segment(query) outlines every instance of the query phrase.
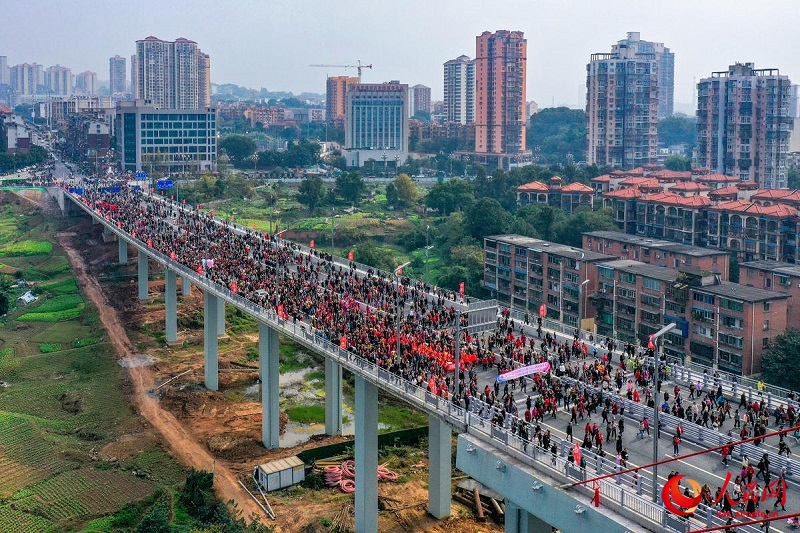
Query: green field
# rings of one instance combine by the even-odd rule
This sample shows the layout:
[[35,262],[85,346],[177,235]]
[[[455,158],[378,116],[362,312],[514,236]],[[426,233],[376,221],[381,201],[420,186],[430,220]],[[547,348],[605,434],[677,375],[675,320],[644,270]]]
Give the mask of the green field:
[[[124,370],[117,364],[95,308],[84,300],[63,250],[52,242],[53,233],[76,221],[69,219],[46,220],[23,202],[10,201],[5,195],[5,204],[0,210],[0,238],[3,273],[33,282],[33,287],[14,288],[8,293],[12,306],[0,323],[0,380],[10,385],[0,389],[0,532],[49,533],[87,531],[132,531],[113,527],[113,515],[127,503],[147,501],[158,487],[170,490],[183,480],[184,472],[156,443],[118,462],[98,461],[93,455],[129,432],[128,428],[140,426],[124,395]],[[40,297],[28,306],[15,301],[17,297],[29,289]],[[133,472],[146,473],[146,479]]]

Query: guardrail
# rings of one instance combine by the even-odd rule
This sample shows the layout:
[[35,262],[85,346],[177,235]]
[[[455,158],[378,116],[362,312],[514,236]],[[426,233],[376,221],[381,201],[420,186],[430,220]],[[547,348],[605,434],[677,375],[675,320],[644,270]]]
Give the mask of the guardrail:
[[[544,453],[529,440],[523,440],[504,425],[494,425],[474,412],[481,400],[473,399],[468,410],[430,392],[425,384],[417,385],[329,341],[308,324],[280,318],[275,311],[266,309],[195,272],[119,229],[90,208],[79,197],[64,191],[72,200],[116,235],[135,246],[156,261],[190,279],[192,283],[229,303],[301,344],[336,361],[352,372],[416,407],[440,418],[457,431],[471,433],[499,448],[518,457],[522,457],[528,465],[564,481],[583,475],[578,467],[570,466],[567,457],[570,449],[562,439],[554,436],[560,443],[560,450],[554,460],[549,452]],[[618,512],[650,528],[665,527],[682,533],[685,529],[673,529],[668,523],[669,513],[661,506],[634,492],[619,488],[626,478],[621,478],[617,481],[607,479],[599,481],[602,493],[608,504]],[[577,490],[586,495],[590,489],[583,487]],[[599,468],[611,468],[601,461]]]

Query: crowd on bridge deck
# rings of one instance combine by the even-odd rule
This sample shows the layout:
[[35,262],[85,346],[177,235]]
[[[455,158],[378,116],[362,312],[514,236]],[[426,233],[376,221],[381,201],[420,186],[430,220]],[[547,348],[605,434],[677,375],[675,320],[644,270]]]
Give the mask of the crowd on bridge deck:
[[[629,344],[619,358],[619,366],[614,365],[614,344],[609,338],[600,344],[603,354],[598,358],[596,343],[590,347],[576,337],[560,341],[539,328],[535,335],[505,314],[491,333],[472,335],[462,329],[458,396],[455,392],[454,343],[457,319],[468,324],[467,314],[457,312],[452,303],[458,296],[398,275],[396,280],[371,269],[361,273],[354,263],[336,264],[331,256],[315,250],[305,252],[291,242],[215,219],[212,213],[161,200],[127,188],[112,193],[90,185],[83,190],[83,200],[114,224],[172,259],[261,306],[279,314],[282,318],[309,325],[317,334],[416,384],[467,408],[473,399],[481,400],[480,415],[511,428],[514,434],[547,450],[555,448],[555,438],[540,424],[547,416],[555,419],[559,408],[571,415],[565,432],[571,441],[577,424],[600,410],[603,421],[585,424],[582,447],[605,455],[604,441],[614,440],[617,464],[625,466],[629,453],[623,444],[624,422],[624,397],[635,402],[643,400],[652,407],[655,403],[648,386],[655,371],[663,381],[671,371],[665,361],[657,368]],[[671,405],[668,391],[659,407],[691,423],[718,425],[724,416],[742,416],[736,423],[756,433],[765,429],[769,415],[762,399],[749,405],[744,399],[734,415],[719,386],[704,391],[700,381],[689,389],[689,399],[697,399],[688,407],[679,387],[674,387]],[[498,382],[479,391],[477,369],[495,367],[501,374],[517,366],[549,361],[552,371],[506,382],[502,389]],[[777,409],[775,422],[795,425],[796,411]],[[519,387],[519,394],[527,394],[526,409],[520,414],[515,393]],[[397,314],[401,309],[399,355],[397,351]],[[648,419],[640,421],[640,433],[650,430]],[[606,424],[605,440],[601,424]]]

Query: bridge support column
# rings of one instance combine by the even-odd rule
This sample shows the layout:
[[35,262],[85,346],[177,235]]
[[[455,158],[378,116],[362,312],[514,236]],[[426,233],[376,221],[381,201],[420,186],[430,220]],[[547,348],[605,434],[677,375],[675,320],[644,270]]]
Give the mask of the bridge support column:
[[204,294],[204,377],[206,387],[211,390],[218,390],[218,325],[217,314],[219,307],[217,302],[218,298],[212,294],[206,291]]
[[138,252],[138,298],[143,301],[148,299],[149,285],[149,267],[147,254],[140,250]]
[[553,530],[550,525],[506,499],[505,522],[505,533],[549,533]]
[[428,512],[438,520],[449,516],[451,512],[451,501],[452,443],[451,428],[443,421],[434,415],[429,415],[429,497]]
[[165,320],[165,324],[166,342],[177,342],[177,275],[175,271],[168,268],[165,271],[165,305],[166,309]]
[[185,276],[182,276],[182,295],[186,297],[191,296],[191,282],[189,278]]
[[119,264],[123,265],[128,263],[128,246],[127,242],[123,239],[119,238],[118,242],[118,246]]
[[356,375],[355,383],[355,482],[357,489],[355,496],[355,533],[373,533],[378,531],[378,483],[377,478],[378,456],[378,393],[377,386]]
[[98,225],[99,223],[98,219],[97,219],[93,216],[91,217],[92,223],[92,225]]
[[261,382],[262,420],[262,441],[265,447],[272,449],[279,448],[279,333],[265,324],[259,322],[259,375]]
[[325,418],[326,434],[330,436],[342,435],[342,372],[341,365],[329,358],[325,358]]
[[221,336],[225,334],[225,302],[222,298],[218,298],[217,301],[218,308],[217,313],[217,321],[218,319],[217,332],[218,336]]

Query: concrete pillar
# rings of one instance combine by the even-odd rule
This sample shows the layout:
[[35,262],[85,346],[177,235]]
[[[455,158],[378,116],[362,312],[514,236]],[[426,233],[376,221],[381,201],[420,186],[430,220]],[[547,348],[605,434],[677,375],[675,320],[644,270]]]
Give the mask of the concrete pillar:
[[213,390],[218,390],[218,326],[217,313],[219,307],[217,301],[219,298],[208,292],[204,292],[204,352],[205,384],[208,389]]
[[166,342],[177,342],[177,274],[172,270],[168,268],[165,271],[165,305],[166,309],[165,318],[165,322]]
[[92,223],[92,225],[97,225],[99,224],[99,220],[95,217],[93,216],[91,217]]
[[123,265],[128,263],[128,247],[127,243],[123,238],[119,238],[118,242],[119,256],[119,264]]
[[184,276],[182,276],[182,295],[186,297],[191,296],[191,281],[188,277]]
[[259,322],[259,376],[261,380],[262,418],[262,442],[268,449],[279,448],[279,333],[265,324]]
[[374,533],[378,531],[378,483],[377,478],[378,456],[378,391],[377,386],[356,375],[355,383],[355,482],[357,489],[355,495],[355,533]]
[[451,505],[452,439],[450,427],[436,416],[429,415],[429,502],[428,509],[430,514],[439,520],[449,516],[451,512]]
[[341,365],[329,358],[325,358],[325,416],[326,434],[330,436],[342,435],[342,372]]
[[551,533],[552,529],[550,525],[510,501],[507,498],[505,502],[506,507],[505,514],[505,533]]
[[218,325],[217,326],[218,330],[217,332],[219,337],[225,334],[225,302],[222,298],[218,298],[217,303],[218,307],[217,314]]
[[147,254],[140,250],[138,252],[138,299],[144,301],[148,299],[149,285],[149,267]]

